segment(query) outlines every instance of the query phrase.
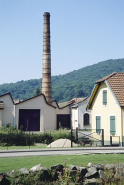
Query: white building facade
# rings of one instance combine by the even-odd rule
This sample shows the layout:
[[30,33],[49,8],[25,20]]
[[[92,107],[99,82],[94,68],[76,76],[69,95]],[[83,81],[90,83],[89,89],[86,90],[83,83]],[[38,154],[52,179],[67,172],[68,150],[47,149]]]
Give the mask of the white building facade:
[[83,97],[82,101],[78,101],[72,105],[70,106],[71,112],[71,127],[74,129],[78,128],[79,129],[90,129],[92,128],[91,119],[91,111],[89,110],[86,111],[86,107],[89,99],[88,97],[84,98]]
[[52,101],[52,105],[48,104],[44,95],[42,94],[39,95],[23,101],[15,104],[10,93],[6,93],[6,94],[0,96],[0,126],[9,124],[14,127],[18,128],[22,127],[24,131],[36,131],[43,132],[47,130],[54,130],[59,128],[59,121],[65,127],[66,127],[70,128],[71,124],[70,123],[70,110],[69,105],[65,106],[66,107],[59,108],[59,107],[56,101]]

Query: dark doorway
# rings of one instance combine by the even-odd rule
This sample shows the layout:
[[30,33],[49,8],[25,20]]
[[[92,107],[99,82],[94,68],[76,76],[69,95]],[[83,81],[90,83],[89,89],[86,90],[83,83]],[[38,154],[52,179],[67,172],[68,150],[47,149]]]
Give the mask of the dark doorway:
[[19,112],[19,129],[21,125],[23,127],[23,131],[40,131],[40,110],[36,109],[20,109]]
[[61,127],[67,128],[71,128],[70,121],[70,114],[58,114],[57,117],[57,129],[61,128],[60,127],[61,124]]

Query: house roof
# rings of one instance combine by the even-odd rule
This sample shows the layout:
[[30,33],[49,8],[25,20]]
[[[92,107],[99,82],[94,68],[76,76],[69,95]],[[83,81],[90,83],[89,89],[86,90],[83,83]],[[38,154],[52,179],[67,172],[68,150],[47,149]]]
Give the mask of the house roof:
[[74,102],[75,104],[77,100],[77,104],[81,103],[82,102],[87,101],[89,97],[85,97],[83,98],[74,98],[69,101],[61,103],[59,103],[59,107],[62,108],[70,105],[74,105]]
[[110,88],[118,102],[121,107],[124,107],[124,73],[115,72],[109,75],[104,77],[104,78],[97,80],[95,84],[96,84],[90,97],[90,99],[88,103],[87,108],[91,108],[92,102],[99,87],[101,83],[102,82],[106,82],[106,83]]
[[107,81],[110,87],[117,99],[121,107],[124,107],[124,73],[116,73],[114,74],[110,77],[107,79]]
[[83,100],[78,102],[78,104],[82,103],[83,101],[83,103],[88,101],[90,97],[84,97]]
[[106,80],[110,78],[117,73],[115,72],[111,74],[109,74],[109,75],[104,77],[100,79],[95,82],[97,84]]
[[79,103],[82,102],[88,98],[89,97],[84,97],[82,98],[74,98],[69,101],[68,104],[71,103],[77,103],[75,102]]
[[67,102],[58,103],[58,108],[62,109],[70,105],[71,104],[73,103],[71,101],[69,104],[68,100]]
[[70,105],[72,103],[68,104],[68,102],[59,103],[55,100],[53,100],[52,103],[55,102],[58,108],[58,109],[62,109]]
[[38,95],[30,98],[17,103],[16,104],[16,105],[21,104],[32,99],[34,99],[40,96],[43,96],[46,103],[48,105],[54,108],[56,108],[56,107],[52,105],[47,103],[45,95],[41,93],[41,94]]

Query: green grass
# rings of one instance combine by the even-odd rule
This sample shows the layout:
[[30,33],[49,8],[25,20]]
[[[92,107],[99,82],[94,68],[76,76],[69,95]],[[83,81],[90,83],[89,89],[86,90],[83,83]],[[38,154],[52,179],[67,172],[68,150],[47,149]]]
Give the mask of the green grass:
[[124,154],[96,154],[92,155],[90,154],[88,155],[66,155],[48,156],[42,156],[24,157],[4,158],[0,158],[0,172],[4,172],[4,173],[13,169],[18,169],[23,167],[27,167],[29,169],[34,166],[38,164],[42,164],[44,166],[49,168],[51,166],[57,164],[64,164],[64,163],[66,160],[68,165],[71,164],[80,166],[84,166],[86,167],[89,162],[93,163],[94,164],[104,164],[104,165],[108,163],[116,163],[120,162],[124,163]]
[[[37,146],[30,146],[31,147],[29,148],[29,146],[9,146],[10,147],[4,146],[5,147],[1,146],[0,145],[0,150],[15,150],[24,149],[41,149],[46,148],[49,149],[49,147],[47,148],[47,145],[41,145]],[[82,148],[86,147],[90,147],[92,146],[87,146],[77,145],[79,146],[75,146],[74,148],[79,147],[84,147]],[[59,147],[58,146],[58,148],[59,148]],[[68,148],[68,147],[67,146],[67,148]],[[69,148],[70,148],[70,147],[69,146]]]
[[[12,150],[25,149],[29,149],[29,146],[9,146],[7,149],[7,146],[3,146],[5,147],[0,146],[0,150]],[[46,148],[46,145],[42,145],[38,146],[30,146],[30,149],[37,149]],[[48,147],[47,149],[49,149]]]

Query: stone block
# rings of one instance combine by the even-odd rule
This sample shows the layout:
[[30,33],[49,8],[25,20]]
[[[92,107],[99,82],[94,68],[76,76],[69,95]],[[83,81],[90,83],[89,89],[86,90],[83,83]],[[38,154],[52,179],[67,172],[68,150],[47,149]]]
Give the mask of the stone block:
[[44,167],[40,164],[39,164],[35,166],[30,169],[29,172],[38,172],[39,171]]
[[87,174],[87,169],[84,167],[79,167],[79,168],[81,175],[85,176],[86,172]]
[[101,170],[98,171],[100,179],[103,179],[105,181],[106,180],[106,176],[104,172]]
[[104,170],[104,168],[105,168],[103,164],[98,164],[94,166],[98,169],[96,170]]
[[79,170],[79,167],[78,167],[74,165],[70,165],[67,167],[71,170]]
[[51,170],[53,170],[53,169],[57,171],[62,171],[64,167],[63,165],[57,164],[53,166],[51,166]]
[[98,176],[98,172],[96,168],[97,167],[92,167],[88,169],[88,171],[85,176],[86,178],[90,178]]

